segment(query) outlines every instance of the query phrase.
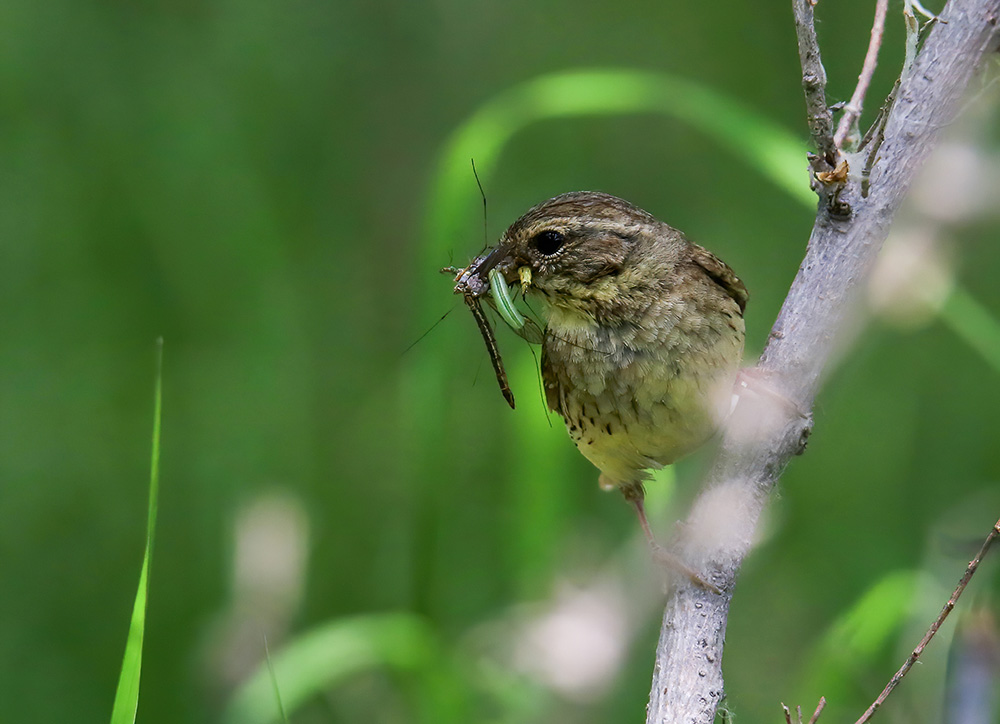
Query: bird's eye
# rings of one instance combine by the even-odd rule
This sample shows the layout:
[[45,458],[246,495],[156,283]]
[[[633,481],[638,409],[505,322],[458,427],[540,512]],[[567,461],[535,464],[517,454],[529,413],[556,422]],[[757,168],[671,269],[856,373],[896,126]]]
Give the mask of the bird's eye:
[[566,240],[565,236],[557,230],[545,230],[535,235],[532,240],[533,246],[542,254],[548,256],[555,254],[561,249]]

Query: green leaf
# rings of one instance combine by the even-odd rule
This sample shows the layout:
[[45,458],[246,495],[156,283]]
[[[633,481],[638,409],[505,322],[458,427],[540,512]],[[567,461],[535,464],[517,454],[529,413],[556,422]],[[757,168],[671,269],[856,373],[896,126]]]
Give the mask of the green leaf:
[[873,586],[849,609],[832,624],[814,651],[805,689],[807,693],[804,701],[817,699],[820,694],[825,695],[830,702],[850,701],[863,677],[859,674],[869,669],[879,656],[891,648],[896,635],[905,623],[912,606],[914,592],[920,580],[920,573],[913,571],[903,570],[889,573]]
[[275,700],[275,704],[277,708],[281,724],[289,724],[282,700],[278,681],[273,667],[273,663],[271,659],[266,637],[264,635],[263,641],[265,657],[268,673],[271,682]]
[[948,298],[938,313],[942,323],[980,355],[985,362],[991,366],[994,371],[1000,373],[1000,325],[989,310],[972,297],[964,288],[956,284]]
[[123,660],[111,716],[111,724],[131,724],[135,722],[138,702],[148,590],[149,572],[153,546],[157,510],[162,400],[162,367],[163,341],[161,337],[157,342],[156,374],[154,397],[154,410],[148,502],[146,544]]
[[[225,713],[224,721],[230,724],[263,724],[280,721],[287,711],[289,716],[311,698],[342,683],[347,679],[362,672],[379,668],[408,671],[425,671],[432,667],[439,648],[433,634],[422,619],[408,614],[381,614],[336,620],[308,631],[293,640],[262,665],[236,693]],[[280,681],[284,713],[275,704],[274,681]]]
[[469,183],[468,158],[475,158],[484,180],[495,167],[501,153],[514,135],[534,123],[559,118],[652,113],[682,120],[710,136],[748,166],[802,202],[814,206],[817,199],[809,187],[805,157],[807,144],[794,134],[734,100],[703,85],[668,74],[622,69],[591,69],[550,74],[525,82],[497,95],[483,105],[452,134],[441,157],[427,216],[424,251],[430,268],[439,263],[454,242],[465,218],[479,207],[474,198],[478,191]]

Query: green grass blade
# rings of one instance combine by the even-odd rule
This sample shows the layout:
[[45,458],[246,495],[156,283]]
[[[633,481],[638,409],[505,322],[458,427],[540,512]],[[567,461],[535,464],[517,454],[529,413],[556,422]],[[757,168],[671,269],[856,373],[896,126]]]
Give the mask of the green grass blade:
[[280,689],[271,658],[266,636],[266,634],[263,639],[265,658],[269,677],[271,681],[275,702],[280,718],[281,724],[289,724],[281,696]]
[[157,342],[157,352],[153,426],[146,541],[144,556],[119,679],[111,717],[111,724],[134,724],[136,717],[140,680],[150,564],[152,553],[157,509],[162,399],[162,367],[163,341],[161,337]]
[[918,571],[900,570],[889,573],[867,591],[831,625],[815,648],[805,679],[803,700],[815,701],[820,694],[826,696],[832,707],[841,706],[856,694],[860,672],[869,671],[879,656],[892,647],[895,638],[906,622],[921,577]]
[[989,310],[972,297],[963,287],[956,285],[942,308],[938,312],[940,319],[947,327],[980,355],[996,372],[1000,373],[1000,324],[992,315]]
[[[815,206],[817,199],[809,187],[805,157],[807,142],[731,98],[708,87],[677,76],[625,69],[592,69],[555,73],[532,79],[493,97],[453,133],[441,156],[425,225],[424,246],[428,268],[437,267],[456,243],[465,220],[478,209],[475,186],[469,183],[468,158],[475,158],[484,182],[496,167],[500,155],[514,135],[534,123],[559,118],[647,113],[671,117],[688,123],[703,132],[770,181],[804,203]],[[428,281],[428,287],[440,287]]]

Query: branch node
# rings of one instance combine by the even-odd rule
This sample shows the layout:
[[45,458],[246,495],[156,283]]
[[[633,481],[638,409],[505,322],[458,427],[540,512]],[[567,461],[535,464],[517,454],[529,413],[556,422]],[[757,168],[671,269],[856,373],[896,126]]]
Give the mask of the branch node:
[[810,412],[800,432],[797,449],[796,449],[794,454],[797,456],[804,454],[807,448],[808,442],[812,432],[814,423],[814,418]]

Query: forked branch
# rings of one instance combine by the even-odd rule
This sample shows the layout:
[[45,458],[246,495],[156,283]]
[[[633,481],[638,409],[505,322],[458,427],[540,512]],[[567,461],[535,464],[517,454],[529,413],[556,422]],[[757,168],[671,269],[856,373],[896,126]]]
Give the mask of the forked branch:
[[[688,534],[679,551],[689,565],[724,592],[721,596],[681,580],[668,596],[656,656],[646,724],[711,724],[724,691],[721,663],[730,600],[739,568],[751,545],[758,519],[770,493],[791,457],[801,450],[810,429],[809,411],[822,379],[837,357],[856,311],[859,294],[896,213],[915,176],[936,143],[940,130],[953,120],[963,92],[984,53],[994,50],[995,31],[1000,13],[1000,0],[950,0],[917,56],[912,71],[903,79],[885,122],[881,147],[872,167],[868,195],[861,194],[860,179],[845,175],[837,192],[843,205],[820,204],[802,265],[793,282],[758,366],[751,376],[722,438],[722,448],[703,490],[692,509],[685,528]],[[825,137],[830,127],[822,109],[809,105],[809,115],[814,137]],[[810,0],[794,0],[797,17]],[[803,61],[803,76],[820,63],[818,53],[809,69]]]

